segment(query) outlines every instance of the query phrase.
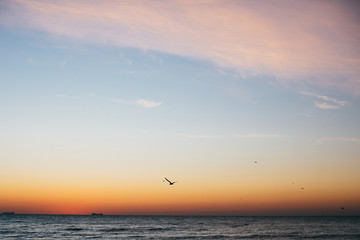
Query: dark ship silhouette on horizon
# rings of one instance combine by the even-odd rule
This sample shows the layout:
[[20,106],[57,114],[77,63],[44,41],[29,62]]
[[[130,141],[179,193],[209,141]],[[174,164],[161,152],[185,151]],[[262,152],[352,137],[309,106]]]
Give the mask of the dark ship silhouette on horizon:
[[92,213],[91,216],[102,216],[104,214],[100,213]]
[[3,212],[2,215],[14,215],[16,213],[12,212]]

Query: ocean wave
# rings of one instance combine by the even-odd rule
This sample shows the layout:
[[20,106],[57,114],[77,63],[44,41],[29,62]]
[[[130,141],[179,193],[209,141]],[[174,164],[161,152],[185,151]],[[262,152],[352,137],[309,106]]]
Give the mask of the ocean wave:
[[128,231],[131,229],[125,228],[106,228],[104,229],[100,229],[101,232],[121,232]]
[[218,235],[212,235],[206,236],[206,239],[229,239],[229,236],[224,235],[220,234],[216,234]]
[[83,228],[75,227],[70,227],[68,228],[63,229],[66,231],[83,231],[84,229]]
[[314,218],[289,217],[269,218],[262,217],[256,218],[257,222],[254,224],[254,218],[243,217],[239,218],[229,217],[225,217],[221,218],[217,217],[176,217],[172,218],[166,217],[129,217],[119,216],[103,217],[89,220],[89,216],[49,216],[45,215],[34,218],[30,218],[26,216],[20,216],[24,222],[20,224],[0,218],[0,239],[70,239],[87,239],[92,238],[115,239],[220,239],[331,239],[360,239],[360,217],[350,217],[336,218],[332,217]]
[[302,238],[307,239],[360,239],[360,234],[315,234],[317,235],[305,236],[301,236]]
[[172,228],[166,228],[156,227],[153,227],[145,229],[148,231],[165,231],[172,230]]
[[233,224],[228,226],[232,228],[237,228],[245,226],[249,226],[251,224],[247,223],[242,223],[244,224]]
[[0,234],[10,234],[17,233],[15,231],[11,230],[0,230]]

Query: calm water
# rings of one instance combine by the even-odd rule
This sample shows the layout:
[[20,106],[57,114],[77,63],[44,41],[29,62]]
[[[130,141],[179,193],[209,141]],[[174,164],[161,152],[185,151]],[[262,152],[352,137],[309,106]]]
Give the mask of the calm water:
[[14,215],[10,216],[0,215],[0,239],[117,239],[302,239],[306,238],[313,239],[360,239],[360,217],[195,217],[173,216],[89,216],[45,215]]

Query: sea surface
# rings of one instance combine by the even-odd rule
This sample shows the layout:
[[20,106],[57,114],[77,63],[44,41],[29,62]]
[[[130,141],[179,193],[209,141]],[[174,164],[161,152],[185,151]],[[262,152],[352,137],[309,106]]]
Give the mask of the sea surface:
[[360,239],[360,217],[247,217],[174,216],[85,216],[63,215],[0,215],[0,239]]

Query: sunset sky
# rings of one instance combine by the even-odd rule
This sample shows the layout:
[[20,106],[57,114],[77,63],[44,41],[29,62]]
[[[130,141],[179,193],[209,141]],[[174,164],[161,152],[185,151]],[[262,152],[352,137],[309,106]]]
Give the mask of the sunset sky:
[[[297,1],[175,0],[171,1],[153,0],[94,1],[82,0],[1,0],[0,8],[0,212],[59,214],[89,214],[93,212],[109,214],[246,215],[360,215],[360,14],[360,4],[356,1]],[[177,183],[172,186],[163,181],[164,176]]]

